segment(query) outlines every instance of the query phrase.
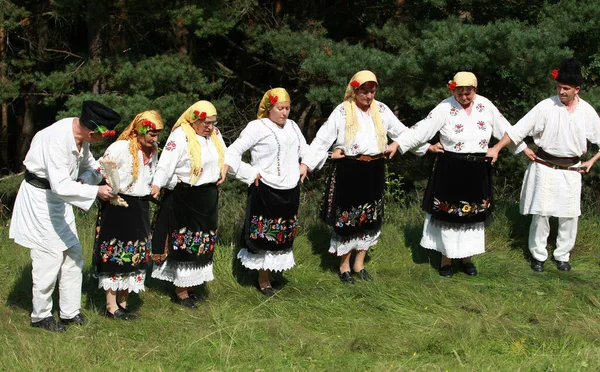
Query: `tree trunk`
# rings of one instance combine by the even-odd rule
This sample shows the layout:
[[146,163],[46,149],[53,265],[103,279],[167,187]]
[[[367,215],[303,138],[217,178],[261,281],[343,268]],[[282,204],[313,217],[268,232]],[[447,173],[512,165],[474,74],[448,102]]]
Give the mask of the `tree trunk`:
[[[88,50],[91,61],[92,60],[100,61],[103,47],[101,35],[101,31],[103,22],[99,15],[105,14],[102,4],[102,1],[98,0],[92,0],[88,2],[87,12],[88,12],[86,21],[87,25],[88,39]],[[97,79],[92,86],[92,94],[100,94],[102,87],[102,83],[101,79]]]
[[[35,109],[39,101],[39,96],[33,95],[25,94],[23,99],[24,105],[23,119],[21,127],[21,132],[18,140],[17,151],[18,157],[16,160],[16,164],[20,164],[19,168],[22,170],[24,165],[22,163],[29,149],[31,141],[35,132]],[[35,91],[35,86],[31,83],[26,90],[30,93]]]
[[[2,103],[1,107],[2,115],[1,113],[0,132],[0,168],[9,168],[8,151],[8,112],[6,103]],[[4,27],[0,27],[0,80],[4,85],[6,82],[6,72],[7,66],[5,61],[6,53],[6,31]]]

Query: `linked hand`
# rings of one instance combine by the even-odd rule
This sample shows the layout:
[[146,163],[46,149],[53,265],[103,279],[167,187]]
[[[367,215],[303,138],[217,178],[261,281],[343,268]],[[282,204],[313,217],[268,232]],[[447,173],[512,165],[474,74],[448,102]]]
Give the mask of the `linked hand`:
[[262,180],[262,177],[259,173],[256,177],[255,181],[254,182],[255,186],[259,187],[257,186],[259,186],[259,182],[261,178]]
[[397,142],[393,142],[387,146],[385,152],[387,158],[390,159],[394,156],[398,149],[399,145]]
[[427,151],[429,152],[436,153],[442,153],[444,152],[444,148],[442,144],[439,142],[437,143],[429,146]]
[[535,161],[537,158],[537,157],[534,151],[528,147],[524,149],[523,152],[531,161]]
[[331,159],[335,160],[344,158],[345,156],[345,155],[344,151],[340,148],[337,148],[332,152]]
[[302,163],[300,165],[300,173],[301,177],[300,178],[300,182],[303,183],[308,174],[309,170],[308,166],[306,164]]
[[160,194],[160,188],[156,185],[152,185],[151,194],[153,198],[158,199]]
[[103,186],[99,186],[97,194],[98,198],[102,200],[106,201],[115,196],[112,193],[113,190],[111,186],[107,185],[101,185]]

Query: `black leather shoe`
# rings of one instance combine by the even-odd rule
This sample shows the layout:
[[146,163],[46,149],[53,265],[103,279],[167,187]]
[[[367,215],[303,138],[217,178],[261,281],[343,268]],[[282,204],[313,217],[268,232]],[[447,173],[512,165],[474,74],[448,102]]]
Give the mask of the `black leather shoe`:
[[372,276],[363,268],[363,269],[357,272],[355,272],[356,275],[359,279],[367,281],[372,281],[374,280]]
[[119,304],[117,304],[118,308],[119,309],[127,313],[131,313],[132,311],[127,307],[128,306],[124,307]]
[[340,279],[343,283],[347,283],[354,284],[354,280],[349,270],[340,274]]
[[463,269],[466,274],[470,276],[474,276],[478,274],[478,272],[475,265],[471,262],[465,262],[467,263],[463,263]]
[[556,261],[557,269],[561,271],[569,271],[571,270],[571,266],[569,262],[567,261]]
[[113,313],[111,313],[107,310],[106,309],[105,316],[112,319],[129,320],[133,320],[137,318],[136,316],[125,311],[120,308],[119,308]]
[[533,258],[531,259],[531,263],[530,265],[533,271],[539,273],[544,272],[544,263],[543,261],[539,261]]
[[275,295],[275,293],[272,287],[266,287],[264,288],[260,288],[260,292],[264,295],[268,297],[271,297]]
[[451,278],[453,275],[452,266],[450,265],[443,265],[445,266],[441,266],[439,270],[439,274],[447,278]]
[[177,295],[173,295],[171,298],[172,302],[183,306],[192,309],[197,309],[197,307],[195,305],[193,300],[189,297],[188,297],[184,299],[179,298]]
[[207,299],[203,296],[199,294],[192,291],[188,291],[188,295],[191,300],[195,302],[205,302],[206,300]]
[[272,288],[276,290],[280,290],[284,288],[286,281],[286,280],[281,272],[276,272],[278,273],[272,273],[271,276],[270,280]]
[[61,323],[66,326],[69,325],[83,325],[86,321],[86,319],[82,313],[79,313],[74,317],[70,319],[66,319],[60,318],[60,323]]
[[36,322],[32,322],[31,325],[32,327],[36,327],[44,329],[49,331],[56,332],[60,332],[64,331],[62,324],[56,322],[56,321],[53,316],[48,317]]

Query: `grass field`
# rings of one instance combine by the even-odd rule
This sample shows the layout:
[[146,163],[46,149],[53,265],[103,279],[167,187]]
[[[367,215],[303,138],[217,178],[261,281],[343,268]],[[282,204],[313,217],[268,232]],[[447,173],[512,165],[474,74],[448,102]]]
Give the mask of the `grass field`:
[[9,241],[7,220],[0,228],[0,295],[4,301],[0,307],[0,370],[142,370],[155,371],[222,370],[257,371],[287,370],[546,371],[600,370],[600,308],[598,243],[600,239],[598,215],[587,211],[581,219],[577,244],[572,257],[573,272],[558,272],[552,262],[546,263],[546,273],[537,274],[530,270],[525,253],[529,218],[518,215],[518,204],[501,204],[496,211],[495,221],[487,231],[487,252],[473,259],[481,274],[472,278],[460,273],[449,279],[439,277],[436,268],[440,257],[419,247],[423,215],[416,204],[406,207],[389,203],[386,207],[386,220],[379,245],[369,252],[367,267],[376,279],[371,283],[359,282],[354,285],[341,285],[337,275],[337,259],[327,254],[329,231],[316,220],[316,196],[308,193],[302,209],[304,225],[295,245],[296,266],[284,274],[288,284],[275,297],[265,298],[253,286],[255,279],[235,261],[235,249],[230,243],[238,228],[243,211],[243,197],[225,196],[231,198],[221,212],[221,241],[215,257],[215,280],[207,285],[208,301],[194,312],[169,302],[170,286],[148,278],[146,292],[131,297],[131,304],[142,317],[132,322],[114,321],[103,317],[104,296],[90,276],[92,229],[95,213],[78,212],[79,232],[86,256],[83,296],[83,311],[90,321],[82,327],[72,327],[60,335],[30,327],[31,281],[29,251]]

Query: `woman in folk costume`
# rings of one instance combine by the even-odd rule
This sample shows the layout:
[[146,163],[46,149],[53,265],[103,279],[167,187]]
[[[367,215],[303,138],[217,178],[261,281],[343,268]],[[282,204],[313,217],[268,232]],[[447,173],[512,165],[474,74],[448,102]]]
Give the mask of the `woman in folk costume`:
[[149,201],[153,176],[158,162],[158,150],[156,142],[160,133],[164,127],[160,114],[155,111],[146,111],[137,115],[114,143],[109,146],[100,162],[114,188],[119,187],[117,191],[122,202],[120,206],[113,201],[100,202],[96,232],[96,239],[94,247],[94,258],[99,280],[98,287],[106,290],[106,316],[126,320],[134,318],[127,309],[127,298],[130,293],[144,290],[144,281],[146,273],[146,264],[150,257],[150,240],[151,234],[149,212]]
[[176,288],[172,301],[189,308],[196,308],[195,302],[204,301],[200,295],[192,291],[193,287],[214,279],[213,272],[213,256],[217,235],[218,199],[218,185],[222,182],[220,178],[224,162],[224,152],[226,147],[219,131],[215,126],[217,122],[217,111],[209,101],[198,101],[187,109],[176,122],[162,152],[153,182],[153,195],[158,196],[159,189],[166,186],[167,190],[164,195],[161,208],[158,214],[152,241],[152,258],[155,263],[152,274],[153,278],[172,282]]
[[[260,291],[267,296],[273,296],[271,272],[288,270],[295,265],[292,248],[298,225],[300,160],[309,148],[298,125],[288,118],[290,111],[290,96],[284,88],[275,88],[266,92],[260,102],[257,119],[250,122],[242,132],[237,140],[227,149],[225,157],[225,172],[229,169],[232,174],[249,185],[242,246],[238,256],[243,266],[253,270],[258,270],[258,282]],[[242,163],[242,154],[250,150],[251,164]]]
[[[492,198],[492,163],[486,156],[491,135],[500,140],[511,125],[488,99],[477,94],[477,79],[472,72],[458,72],[448,86],[452,92],[452,96],[444,100],[433,109],[426,118],[401,135],[399,139],[400,149],[402,153],[431,139],[439,132],[444,152],[438,155],[424,197],[423,208],[426,213],[422,237],[420,244],[425,248],[438,251],[443,255],[439,271],[441,276],[449,277],[453,275],[451,259],[462,259],[464,273],[472,276],[477,274],[477,269],[471,261],[471,256],[483,253],[485,249],[484,223],[491,215],[494,206]],[[517,148],[513,149],[516,154],[526,146],[522,144]]]
[[[373,280],[364,267],[364,259],[369,248],[377,243],[380,235],[383,212],[383,198],[385,171],[384,158],[393,156],[398,148],[397,141],[387,146],[387,134],[395,141],[400,134],[408,129],[397,118],[388,106],[374,99],[378,86],[377,77],[370,71],[360,71],[353,76],[346,88],[344,102],[336,107],[326,122],[319,130],[310,147],[308,155],[302,159],[301,172],[303,176],[317,167],[320,161],[326,157],[327,151],[332,145],[343,154],[336,160],[326,188],[322,216],[327,223],[333,227],[329,252],[340,256],[340,277],[343,283],[354,283],[350,268],[351,252],[356,251],[353,269],[358,278],[365,280]],[[428,151],[429,145],[425,144],[415,152],[420,155]]]

